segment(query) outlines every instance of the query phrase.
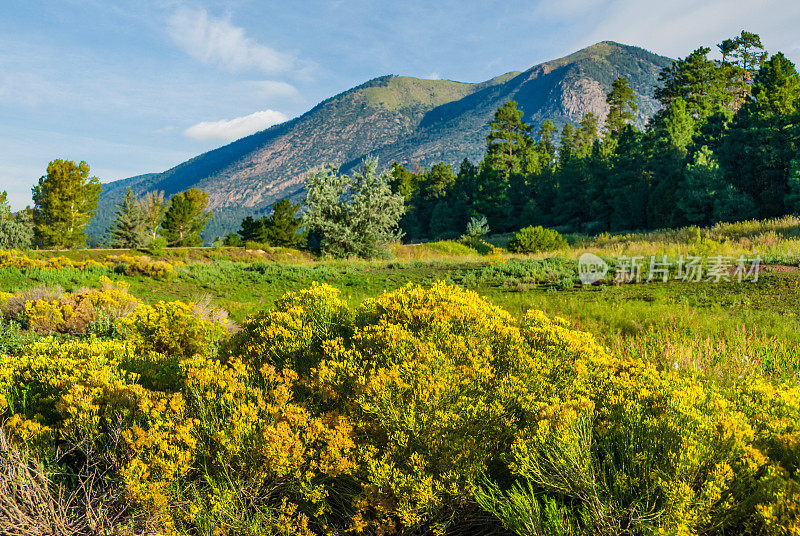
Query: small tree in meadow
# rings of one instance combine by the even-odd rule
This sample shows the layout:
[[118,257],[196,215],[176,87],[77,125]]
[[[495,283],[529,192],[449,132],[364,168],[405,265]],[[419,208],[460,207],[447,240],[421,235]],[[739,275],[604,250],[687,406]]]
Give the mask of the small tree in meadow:
[[265,232],[267,240],[271,246],[293,247],[294,248],[303,246],[306,241],[306,235],[299,232],[303,225],[302,218],[296,215],[301,205],[290,203],[286,198],[277,202],[273,206],[271,215],[266,218],[265,225]]
[[399,221],[405,209],[403,195],[392,192],[387,174],[377,174],[375,160],[367,160],[360,171],[351,176],[340,174],[337,168],[329,167],[322,171],[311,174],[306,183],[307,191],[306,202],[307,208],[302,220],[307,229],[321,236],[320,246],[323,254],[334,257],[358,256],[364,258],[387,257],[389,244],[400,239],[402,235],[398,228]]
[[146,193],[142,198],[137,201],[142,212],[145,225],[145,231],[148,238],[146,243],[151,243],[156,240],[160,228],[165,216],[169,203],[165,200],[163,191],[152,191]]
[[206,211],[208,204],[208,194],[201,190],[193,188],[184,192],[178,193],[171,198],[169,208],[166,212],[162,226],[161,233],[167,241],[169,246],[198,246],[202,244],[202,233],[212,214]]
[[36,241],[42,246],[60,248],[73,248],[85,245],[87,237],[85,230],[87,223],[95,213],[101,189],[98,177],[89,177],[90,169],[88,164],[82,160],[79,164],[68,160],[57,159],[48,164],[47,172],[32,189],[32,197],[34,202],[33,217],[35,227]]
[[462,238],[474,246],[477,246],[485,236],[489,233],[490,229],[487,218],[482,215],[478,216],[473,216],[467,224],[466,232]]
[[108,240],[111,247],[132,249],[142,247],[146,244],[148,236],[146,225],[145,215],[139,202],[133,194],[129,187],[122,201],[117,208],[115,219],[108,231]]

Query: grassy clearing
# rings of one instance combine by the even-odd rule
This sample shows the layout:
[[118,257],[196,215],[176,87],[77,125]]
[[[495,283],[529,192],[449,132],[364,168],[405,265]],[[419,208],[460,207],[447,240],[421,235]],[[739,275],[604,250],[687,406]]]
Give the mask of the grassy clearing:
[[[731,382],[750,373],[796,383],[800,369],[800,331],[796,314],[800,288],[800,271],[765,270],[757,283],[692,283],[678,282],[598,286],[582,289],[577,283],[577,256],[589,250],[611,261],[617,256],[682,255],[761,255],[765,263],[795,266],[800,258],[800,218],[789,217],[776,220],[721,224],[708,229],[687,228],[680,230],[588,238],[571,237],[569,250],[523,257],[495,251],[485,256],[457,241],[395,246],[393,261],[342,260],[315,260],[309,254],[285,249],[246,250],[241,248],[186,248],[166,250],[153,258],[176,264],[175,275],[168,279],[126,274],[98,267],[80,269],[0,268],[0,292],[14,292],[37,286],[59,286],[69,292],[85,287],[98,288],[101,275],[129,283],[131,293],[148,304],[161,300],[198,300],[207,296],[214,305],[225,309],[236,322],[265,307],[287,292],[306,288],[313,282],[326,282],[341,290],[345,299],[352,304],[410,283],[428,285],[443,279],[477,291],[520,318],[531,307],[568,319],[574,327],[591,332],[615,354],[638,357],[668,367],[699,371]],[[31,257],[45,258],[59,254],[75,260],[100,259],[109,251],[85,250],[70,252],[32,252]],[[501,244],[504,237],[493,237],[494,244]]]
[[[308,287],[313,281],[326,282],[341,290],[346,300],[352,304],[409,283],[429,285],[438,280],[450,281],[477,291],[520,318],[531,307],[568,319],[577,328],[591,332],[615,354],[636,356],[665,367],[700,370],[712,375],[734,379],[741,375],[753,373],[795,382],[800,365],[800,328],[795,306],[800,298],[800,272],[763,273],[758,283],[685,283],[679,282],[600,286],[588,288],[575,287],[575,261],[560,259],[493,262],[482,260],[355,262],[324,262],[301,264],[232,261],[198,262],[179,268],[174,278],[164,281],[144,276],[110,275],[113,280],[129,282],[132,294],[149,304],[161,300],[198,300],[208,295],[214,305],[225,308],[237,323],[253,312],[272,305],[283,294]],[[39,285],[58,286],[72,292],[82,287],[96,288],[105,270],[93,269],[83,271],[69,268],[56,271],[30,268],[1,270],[0,291],[16,291]]]

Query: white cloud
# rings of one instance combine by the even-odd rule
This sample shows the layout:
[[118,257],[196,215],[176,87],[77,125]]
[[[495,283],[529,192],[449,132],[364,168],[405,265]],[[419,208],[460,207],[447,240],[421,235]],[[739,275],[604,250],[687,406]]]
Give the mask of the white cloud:
[[233,25],[229,19],[210,16],[207,11],[184,8],[180,8],[169,20],[170,33],[174,41],[193,57],[206,63],[217,64],[233,72],[253,69],[268,73],[287,71],[293,67],[294,59],[291,55],[277,51],[261,44],[246,35],[244,29]]
[[289,118],[279,111],[271,110],[264,110],[245,116],[239,117],[229,120],[224,120],[209,122],[201,122],[190,127],[184,131],[185,136],[200,140],[216,140],[233,141],[283,122]]
[[[642,0],[609,0],[599,3],[588,0],[568,0],[568,4],[584,4],[588,7],[583,21],[587,26],[579,39],[568,47],[573,50],[595,42],[608,39],[645,47],[656,52],[673,57],[684,57],[698,46],[705,45],[712,47],[712,53],[716,50],[715,43],[737,34],[743,29],[761,34],[766,48],[771,52],[782,50],[791,54],[795,40],[797,22],[800,17],[800,3],[795,0],[762,0],[756,3],[749,0],[673,0],[669,2]],[[559,14],[557,9],[551,14],[557,18]],[[566,19],[567,12],[559,13]]]
[[266,98],[290,98],[298,101],[301,97],[297,89],[292,85],[286,82],[265,80],[263,81],[257,81],[252,83],[255,87],[259,95]]

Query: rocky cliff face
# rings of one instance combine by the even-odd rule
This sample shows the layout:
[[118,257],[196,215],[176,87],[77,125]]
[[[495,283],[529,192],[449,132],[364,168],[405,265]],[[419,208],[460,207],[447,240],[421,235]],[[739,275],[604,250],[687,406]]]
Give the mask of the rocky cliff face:
[[267,211],[273,202],[283,198],[301,199],[305,175],[331,162],[349,171],[368,155],[375,155],[384,166],[396,161],[411,167],[427,167],[440,161],[455,164],[466,158],[476,161],[482,157],[489,125],[495,110],[508,100],[516,100],[527,121],[537,126],[549,119],[559,128],[566,122],[579,122],[589,111],[604,119],[608,109],[604,99],[614,78],[626,76],[638,97],[640,125],[657,109],[651,93],[659,71],[672,60],[631,46],[605,41],[559,59],[536,66],[524,72],[511,72],[477,84],[388,76],[376,78],[325,101],[299,117],[201,155],[164,172],[136,177],[104,185],[97,215],[90,224],[90,235],[101,236],[113,216],[114,207],[129,186],[138,194],[151,190],[163,190],[168,196],[194,186],[209,191],[214,216],[205,236],[210,239],[236,229],[242,217]]

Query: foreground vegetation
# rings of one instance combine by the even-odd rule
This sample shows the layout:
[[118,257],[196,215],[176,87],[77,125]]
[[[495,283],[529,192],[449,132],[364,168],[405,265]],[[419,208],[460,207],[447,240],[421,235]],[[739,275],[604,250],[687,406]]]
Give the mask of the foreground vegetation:
[[[800,534],[800,386],[800,334],[795,308],[800,288],[800,220],[786,218],[635,235],[572,236],[554,252],[518,256],[503,249],[510,237],[394,246],[392,261],[320,260],[291,249],[204,248],[138,252],[100,251],[5,253],[0,258],[0,408],[2,412],[0,522],[35,533],[61,526],[60,533],[299,534],[501,534]],[[762,255],[765,265],[756,282],[684,282],[578,285],[577,256],[591,250],[612,263],[617,255]]]
[[[2,358],[1,406],[8,419],[4,428],[21,463],[45,460],[41,483],[9,479],[3,501],[26,513],[23,501],[31,486],[46,486],[67,496],[76,487],[88,491],[56,513],[83,531],[94,521],[165,533],[238,534],[409,533],[455,529],[487,532],[505,527],[521,534],[703,533],[708,532],[781,534],[797,530],[800,484],[797,473],[800,391],[750,376],[730,384],[707,382],[702,376],[657,368],[636,359],[612,357],[588,334],[570,329],[567,322],[533,309],[518,319],[473,293],[440,283],[427,290],[410,285],[349,307],[332,287],[318,284],[278,299],[274,308],[249,317],[233,337],[227,335],[225,317],[206,306],[178,302],[138,305],[128,312],[128,293],[120,286],[84,292],[96,312],[120,313],[105,336],[65,339],[51,337],[27,343],[14,355]],[[26,302],[25,313],[33,326],[46,302]],[[42,512],[36,519],[11,519],[11,523],[51,523]]]

